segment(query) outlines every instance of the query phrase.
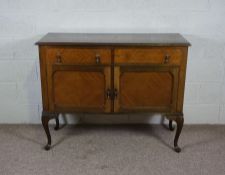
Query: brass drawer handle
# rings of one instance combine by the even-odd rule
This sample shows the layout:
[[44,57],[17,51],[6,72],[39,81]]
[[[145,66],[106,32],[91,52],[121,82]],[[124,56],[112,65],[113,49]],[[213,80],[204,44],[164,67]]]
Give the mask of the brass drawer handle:
[[58,54],[57,52],[56,57],[56,62],[58,63],[62,63],[62,58],[59,52]]
[[169,63],[170,57],[171,56],[167,54],[164,59],[164,64],[165,64]]
[[96,54],[95,59],[96,60],[96,64],[100,64],[101,61],[100,56],[99,54]]

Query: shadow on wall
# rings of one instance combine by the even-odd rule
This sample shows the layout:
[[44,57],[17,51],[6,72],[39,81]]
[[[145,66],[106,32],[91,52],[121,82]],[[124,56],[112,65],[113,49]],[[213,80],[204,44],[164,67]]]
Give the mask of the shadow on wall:
[[[185,95],[185,104],[184,109],[187,106],[193,106],[197,110],[185,110],[185,121],[188,123],[209,123],[215,120],[216,116],[219,123],[219,111],[214,110],[215,105],[223,105],[225,100],[225,95],[222,90],[218,91],[214,93],[210,93],[214,89],[210,89],[211,85],[216,83],[219,86],[224,87],[224,78],[225,42],[211,38],[195,36],[196,35],[184,35],[186,39],[190,41],[192,45],[189,50]],[[1,49],[6,50],[10,47],[14,48],[13,56],[15,63],[16,79],[18,96],[17,96],[20,109],[18,109],[18,113],[21,118],[22,123],[41,123],[41,113],[42,109],[41,100],[41,93],[40,76],[38,54],[38,47],[33,44],[42,37],[39,35],[34,37],[25,39],[15,39],[12,45],[4,45]],[[78,115],[70,114],[61,116],[61,122],[73,123],[77,123],[81,122],[86,123],[154,123],[160,123],[161,119],[158,115],[147,114],[123,115],[90,115],[82,114]],[[206,86],[206,92],[198,90],[194,88],[194,93],[192,86],[194,84],[202,86]],[[206,105],[204,113],[202,113],[202,107],[198,107],[198,106]],[[208,116],[212,113],[211,111],[215,112],[213,116]],[[200,117],[199,114],[205,115]]]

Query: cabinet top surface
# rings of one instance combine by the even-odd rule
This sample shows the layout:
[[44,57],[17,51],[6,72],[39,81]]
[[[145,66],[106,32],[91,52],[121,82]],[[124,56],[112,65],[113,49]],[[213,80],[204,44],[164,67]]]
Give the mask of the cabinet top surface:
[[48,33],[35,44],[40,45],[90,45],[96,46],[100,45],[123,46],[190,46],[191,44],[181,35],[177,33],[156,33],[152,34],[148,33],[136,34],[126,33]]

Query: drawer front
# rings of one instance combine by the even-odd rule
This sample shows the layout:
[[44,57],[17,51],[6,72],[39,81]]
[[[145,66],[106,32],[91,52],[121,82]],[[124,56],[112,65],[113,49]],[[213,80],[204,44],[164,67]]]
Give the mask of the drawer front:
[[120,64],[132,63],[139,64],[171,64],[180,65],[182,60],[183,55],[183,51],[182,48],[172,47],[173,48],[157,47],[153,47],[149,48],[120,48],[115,50],[115,63]]
[[51,63],[55,63],[72,64],[90,64],[94,65],[105,64],[110,64],[111,62],[111,51],[110,49],[98,48],[83,48],[65,47],[51,47],[47,49],[47,57]]

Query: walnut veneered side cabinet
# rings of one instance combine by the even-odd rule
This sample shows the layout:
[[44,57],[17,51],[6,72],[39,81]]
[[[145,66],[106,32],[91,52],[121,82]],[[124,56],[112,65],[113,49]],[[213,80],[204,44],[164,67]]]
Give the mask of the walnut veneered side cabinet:
[[174,148],[176,152],[181,152],[177,142],[183,126],[183,105],[187,57],[189,42],[183,38],[180,34],[91,34],[53,33],[49,33],[36,43],[39,47],[43,107],[42,118],[42,123],[47,136],[48,142],[44,149],[49,150],[51,146],[51,136],[49,130],[48,123],[50,119],[56,119],[56,125],[55,129],[59,129],[59,121],[58,117],[59,113],[73,113],[78,112],[87,113],[112,114],[142,112],[162,113],[169,121],[169,129],[173,131],[172,121],[176,121],[177,127],[174,142]]

